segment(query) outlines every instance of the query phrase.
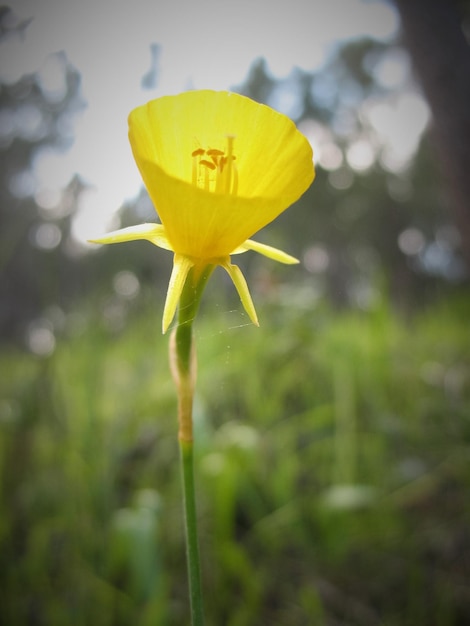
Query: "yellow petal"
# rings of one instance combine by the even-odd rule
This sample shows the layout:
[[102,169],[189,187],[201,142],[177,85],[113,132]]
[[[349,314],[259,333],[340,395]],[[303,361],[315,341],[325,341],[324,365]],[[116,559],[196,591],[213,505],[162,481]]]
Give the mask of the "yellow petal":
[[147,240],[159,247],[164,249],[173,250],[173,249],[168,239],[163,225],[159,224],[146,223],[117,230],[106,234],[100,237],[88,240],[92,243],[107,244],[118,243],[136,240]]
[[239,254],[251,250],[284,264],[298,264],[299,260],[292,256],[274,247],[251,240],[247,240],[230,254]]
[[227,272],[230,276],[236,288],[246,312],[253,323],[257,326],[259,326],[259,324],[255,308],[245,279],[239,267],[230,263],[230,260],[224,261],[219,263]]
[[163,315],[162,326],[162,332],[165,334],[174,317],[189,270],[194,266],[194,262],[190,259],[182,255],[175,254],[174,257],[173,267],[167,292]]
[[[271,221],[296,200],[308,188],[314,177],[311,146],[288,117],[236,93],[205,91],[188,92],[175,96],[162,97],[132,111],[129,117],[129,136],[134,156],[147,188],[165,229],[169,241],[176,252],[201,259],[206,259],[227,256],[254,233]],[[211,191],[193,184],[192,165],[192,153],[196,148],[224,150],[228,135],[234,136],[233,153],[236,157],[238,185],[236,194],[223,191]]]

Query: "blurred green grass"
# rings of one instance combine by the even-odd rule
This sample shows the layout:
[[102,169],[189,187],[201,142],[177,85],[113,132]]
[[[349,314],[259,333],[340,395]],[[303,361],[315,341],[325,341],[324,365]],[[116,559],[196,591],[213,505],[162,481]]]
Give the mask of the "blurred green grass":
[[[199,376],[195,415],[197,484],[207,626],[306,625],[456,626],[470,622],[470,507],[468,495],[470,484],[470,299],[447,301],[406,318],[396,315],[384,299],[368,311],[335,312],[319,303],[314,310],[273,303],[260,310],[261,330],[248,325],[238,312],[203,313],[197,321]],[[188,625],[187,592],[174,395],[167,363],[167,337],[161,337],[155,313],[139,314],[119,332],[112,332],[97,320],[83,333],[61,339],[50,357],[41,358],[10,349],[0,356],[1,484],[0,527],[0,622],[8,625],[101,626]]]

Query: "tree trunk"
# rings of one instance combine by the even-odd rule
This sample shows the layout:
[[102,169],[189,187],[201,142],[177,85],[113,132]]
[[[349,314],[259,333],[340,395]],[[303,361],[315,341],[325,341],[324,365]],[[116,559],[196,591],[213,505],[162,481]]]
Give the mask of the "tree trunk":
[[470,268],[470,49],[463,32],[455,4],[452,0],[394,0],[400,14],[405,44],[410,52],[416,73],[432,112],[437,150],[443,172],[448,184],[456,226],[459,228],[462,240],[462,249]]

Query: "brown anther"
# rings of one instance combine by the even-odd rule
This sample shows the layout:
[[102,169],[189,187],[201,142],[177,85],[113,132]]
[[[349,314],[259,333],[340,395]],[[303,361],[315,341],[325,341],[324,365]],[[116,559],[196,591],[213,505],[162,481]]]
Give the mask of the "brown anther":
[[209,168],[209,169],[214,170],[216,169],[216,165],[210,161],[203,159],[199,162],[201,164],[199,165],[204,165]]
[[216,149],[210,149],[208,150],[207,151],[207,155],[212,156],[223,156],[224,154],[224,152],[220,150]]
[[205,150],[201,148],[197,148],[199,149],[194,150],[191,154],[193,157],[205,154]]

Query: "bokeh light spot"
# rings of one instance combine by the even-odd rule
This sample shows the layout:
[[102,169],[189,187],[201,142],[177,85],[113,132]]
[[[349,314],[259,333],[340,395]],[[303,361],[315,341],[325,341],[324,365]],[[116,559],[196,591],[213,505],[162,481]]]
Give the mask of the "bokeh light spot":
[[53,250],[60,244],[62,237],[62,233],[59,227],[53,223],[44,222],[33,229],[32,236],[32,243],[38,248],[44,250]]
[[400,233],[398,240],[398,245],[401,251],[406,255],[411,256],[419,254],[425,246],[425,238],[423,234],[419,229],[415,228],[408,228]]
[[132,299],[136,297],[140,290],[140,283],[136,275],[130,271],[124,270],[116,274],[113,280],[113,287],[116,293],[120,296],[127,299]]
[[56,340],[53,332],[51,323],[45,319],[39,319],[31,323],[28,328],[26,336],[27,345],[31,352],[38,356],[45,357],[50,355],[54,352],[56,345]]
[[311,273],[317,274],[326,271],[329,265],[330,261],[328,252],[324,246],[317,244],[308,248],[304,254],[303,259],[305,268]]
[[346,157],[349,165],[355,170],[360,172],[368,170],[374,163],[375,159],[375,151],[371,143],[364,139],[360,139],[350,145],[346,153]]

